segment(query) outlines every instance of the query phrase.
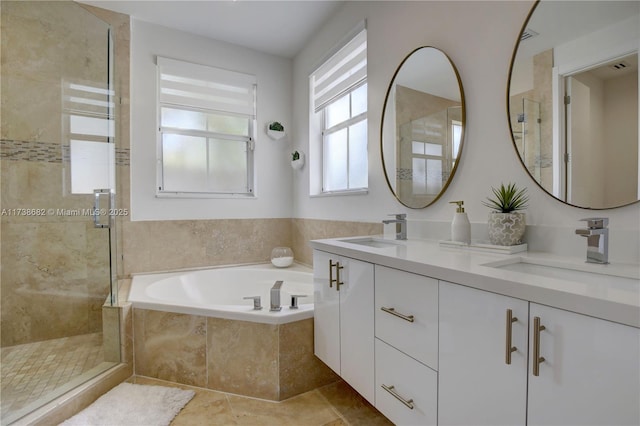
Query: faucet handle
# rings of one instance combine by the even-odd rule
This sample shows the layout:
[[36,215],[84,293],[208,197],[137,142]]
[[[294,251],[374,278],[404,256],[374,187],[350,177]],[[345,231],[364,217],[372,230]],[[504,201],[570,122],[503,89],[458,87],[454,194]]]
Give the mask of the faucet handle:
[[248,297],[244,297],[242,298],[246,300],[249,299],[253,299],[253,309],[256,310],[260,310],[262,309],[261,302],[261,297],[259,296],[250,296]]
[[404,213],[399,213],[397,214],[388,214],[388,216],[393,216],[398,220],[402,220],[406,219],[406,214]]
[[309,297],[306,295],[291,295],[291,303],[289,307],[291,309],[298,309],[298,298],[305,297]]
[[587,227],[591,229],[602,229],[607,227],[609,223],[609,218],[593,217],[592,218],[588,218],[580,219],[580,221],[586,221],[587,223]]

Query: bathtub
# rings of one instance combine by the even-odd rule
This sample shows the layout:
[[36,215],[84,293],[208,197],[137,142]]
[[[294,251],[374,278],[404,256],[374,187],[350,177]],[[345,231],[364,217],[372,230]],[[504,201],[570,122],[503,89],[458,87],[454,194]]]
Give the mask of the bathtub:
[[[284,324],[313,317],[313,284],[312,269],[298,265],[294,265],[288,268],[277,268],[269,264],[247,266],[219,267],[208,269],[174,272],[133,275],[129,298],[134,308],[162,311],[271,324]],[[274,312],[270,311],[270,289],[277,280],[283,281],[280,299],[281,311]],[[253,310],[253,300],[244,300],[243,297],[261,296],[262,310]],[[306,295],[298,300],[298,309],[290,309],[291,295]]]

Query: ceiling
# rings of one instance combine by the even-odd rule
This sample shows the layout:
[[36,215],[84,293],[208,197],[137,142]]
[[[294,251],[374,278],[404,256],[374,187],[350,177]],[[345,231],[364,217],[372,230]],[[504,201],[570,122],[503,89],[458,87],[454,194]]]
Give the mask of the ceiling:
[[77,0],[83,3],[129,15],[137,19],[214,39],[239,45],[263,52],[287,58],[291,58],[299,52],[310,38],[345,1],[335,1],[321,0],[285,1],[211,0],[207,1],[173,0],[139,0],[135,1],[99,0]]

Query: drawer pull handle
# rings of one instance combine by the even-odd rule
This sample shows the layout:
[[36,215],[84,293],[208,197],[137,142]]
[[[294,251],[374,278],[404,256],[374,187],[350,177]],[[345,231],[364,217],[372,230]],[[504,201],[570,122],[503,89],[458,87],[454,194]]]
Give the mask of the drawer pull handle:
[[539,376],[540,363],[545,362],[545,358],[540,356],[540,332],[546,329],[545,326],[541,325],[539,317],[534,317],[534,327],[533,346],[534,357],[533,362],[533,376]]
[[507,365],[511,365],[512,352],[516,352],[517,348],[518,347],[512,346],[512,324],[518,321],[517,317],[514,317],[513,314],[512,309],[507,309],[506,314],[506,341],[505,362]]
[[382,384],[381,387],[390,394],[405,405],[407,407],[410,409],[414,409],[414,405],[413,400],[414,399],[406,400],[398,394],[395,390],[395,386],[387,386],[384,384]]
[[394,308],[381,307],[381,310],[409,322],[414,322],[414,316],[412,315],[406,315],[396,312]]

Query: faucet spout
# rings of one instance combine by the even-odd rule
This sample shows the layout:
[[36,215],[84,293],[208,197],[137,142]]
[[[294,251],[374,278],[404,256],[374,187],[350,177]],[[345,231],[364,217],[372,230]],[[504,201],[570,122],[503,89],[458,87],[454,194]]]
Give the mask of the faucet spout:
[[270,311],[280,311],[282,308],[280,302],[280,293],[283,281],[276,281],[270,291]]
[[389,216],[395,216],[395,219],[383,220],[382,223],[387,224],[396,223],[396,240],[407,240],[407,227],[406,214],[393,214]]
[[579,228],[575,230],[576,234],[587,238],[587,245],[586,262],[589,263],[608,264],[608,243],[609,231],[607,227],[608,223],[608,218],[589,218],[581,220],[587,222],[587,228]]

